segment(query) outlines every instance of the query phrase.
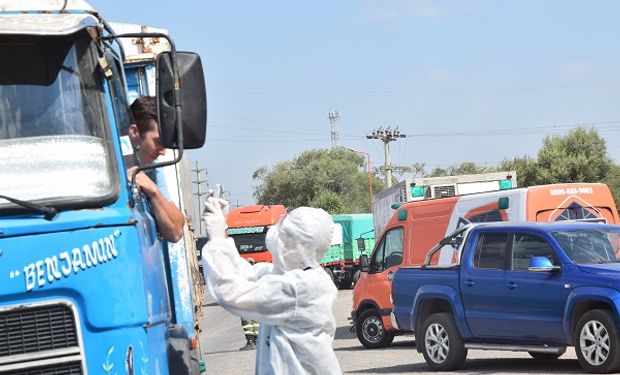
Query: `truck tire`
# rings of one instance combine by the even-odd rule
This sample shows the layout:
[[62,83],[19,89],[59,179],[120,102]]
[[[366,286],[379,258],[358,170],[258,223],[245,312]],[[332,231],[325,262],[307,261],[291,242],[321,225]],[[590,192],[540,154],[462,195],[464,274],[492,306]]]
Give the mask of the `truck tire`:
[[394,338],[394,334],[386,330],[380,315],[376,309],[368,309],[363,311],[356,320],[356,333],[359,341],[365,348],[372,349],[386,347],[390,345]]
[[352,289],[353,287],[353,281],[351,277],[344,277],[346,278],[342,279],[339,285],[339,289]]
[[436,313],[429,316],[424,323],[422,331],[423,335],[420,345],[422,346],[422,352],[428,366],[435,371],[449,371],[459,369],[464,363],[467,356],[467,350],[465,349],[463,340],[450,313]]
[[605,373],[616,372],[620,367],[620,335],[614,318],[610,311],[606,310],[592,310],[587,312],[579,319],[574,332],[575,351],[580,364],[586,371],[593,373]]
[[560,353],[554,353],[534,352],[528,352],[529,355],[533,358],[540,361],[550,361],[555,360],[562,356],[565,353],[566,349],[565,347],[564,350]]

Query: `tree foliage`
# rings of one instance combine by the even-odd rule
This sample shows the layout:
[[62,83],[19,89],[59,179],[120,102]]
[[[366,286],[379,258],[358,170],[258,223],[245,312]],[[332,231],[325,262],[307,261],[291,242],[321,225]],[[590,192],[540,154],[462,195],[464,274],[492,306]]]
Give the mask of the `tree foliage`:
[[[343,148],[321,149],[305,151],[291,161],[287,161],[276,164],[271,170],[265,166],[258,169],[253,173],[253,179],[258,183],[254,188],[254,196],[260,204],[284,204],[287,208],[292,209],[301,206],[309,206],[322,208],[332,214],[370,212],[370,200],[368,188],[368,178],[366,162],[363,156]],[[383,186],[382,182],[373,175],[371,179],[374,192],[381,190]]]
[[562,182],[599,182],[605,179],[613,167],[613,163],[607,155],[606,141],[593,129],[587,130],[582,128],[578,128],[563,136],[555,135],[546,137],[544,141],[543,146],[539,152],[536,169],[537,173],[537,184],[542,184]]

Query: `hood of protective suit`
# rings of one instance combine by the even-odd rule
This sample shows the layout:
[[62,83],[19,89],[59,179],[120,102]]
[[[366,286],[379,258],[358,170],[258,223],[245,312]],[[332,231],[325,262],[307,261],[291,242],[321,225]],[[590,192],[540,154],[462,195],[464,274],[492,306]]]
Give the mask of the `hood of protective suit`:
[[322,209],[306,207],[300,207],[293,210],[276,225],[271,227],[266,235],[266,246],[271,251],[275,273],[282,273],[296,269],[303,269],[318,266],[330,246],[335,226],[329,214]]

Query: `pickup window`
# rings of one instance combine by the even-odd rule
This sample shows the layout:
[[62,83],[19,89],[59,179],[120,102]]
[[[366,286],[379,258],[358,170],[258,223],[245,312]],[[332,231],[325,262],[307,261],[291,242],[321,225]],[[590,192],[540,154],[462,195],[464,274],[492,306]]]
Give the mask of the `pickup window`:
[[504,269],[505,263],[506,246],[508,237],[508,233],[485,233],[480,236],[474,257],[474,267],[482,269]]
[[398,227],[392,229],[385,234],[372,257],[370,267],[370,272],[381,272],[388,268],[401,264],[403,251],[403,227]]
[[554,266],[559,266],[560,263],[552,248],[545,239],[535,235],[529,234],[515,234],[513,238],[512,253],[512,270],[522,271],[526,271],[528,270],[531,258],[537,256],[544,256],[548,258]]
[[571,260],[576,264],[593,264],[616,263],[620,261],[620,231],[614,228],[604,230],[585,230],[563,231],[553,233],[553,235],[562,247]]

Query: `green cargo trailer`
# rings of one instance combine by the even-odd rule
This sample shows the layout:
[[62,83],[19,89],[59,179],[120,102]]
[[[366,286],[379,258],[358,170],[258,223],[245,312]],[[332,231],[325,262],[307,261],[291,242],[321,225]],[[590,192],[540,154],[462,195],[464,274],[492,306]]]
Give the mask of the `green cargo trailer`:
[[362,253],[369,255],[374,246],[374,241],[373,218],[371,213],[365,214],[350,214],[332,215],[332,219],[336,225],[337,229],[334,235],[331,247],[322,259],[321,264],[325,270],[332,278],[337,286],[342,289],[352,288],[359,277],[359,258]]

